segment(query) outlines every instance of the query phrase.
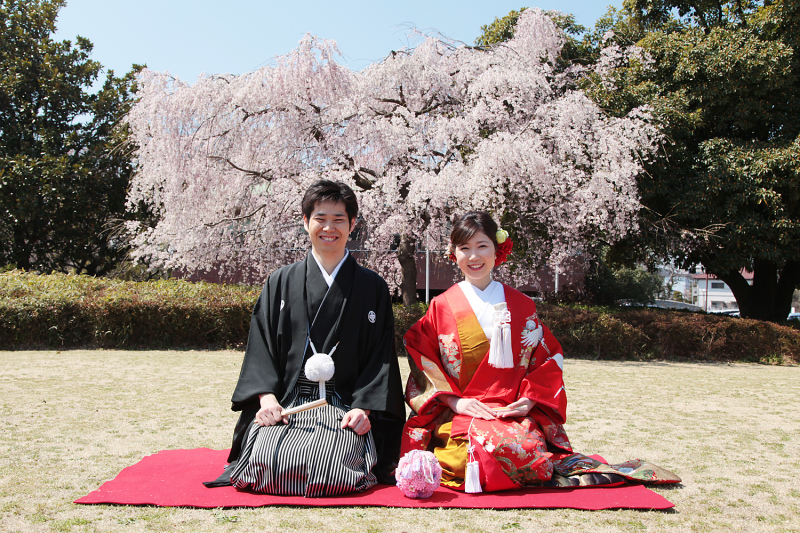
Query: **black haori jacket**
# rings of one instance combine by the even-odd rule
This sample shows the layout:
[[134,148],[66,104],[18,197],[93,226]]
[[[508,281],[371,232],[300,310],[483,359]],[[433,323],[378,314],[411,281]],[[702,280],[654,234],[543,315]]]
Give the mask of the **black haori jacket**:
[[390,296],[386,282],[376,273],[360,266],[350,254],[337,274],[329,291],[315,259],[309,253],[303,261],[281,268],[270,275],[253,309],[248,343],[238,382],[232,398],[232,410],[242,412],[235,429],[229,462],[238,458],[248,430],[260,406],[258,395],[272,392],[284,406],[304,364],[304,351],[309,325],[313,324],[310,337],[319,352],[329,353],[339,343],[332,357],[335,363],[334,388],[347,407],[371,410],[370,417],[378,454],[378,463],[375,473],[382,482],[392,481],[387,476],[398,458],[400,438],[405,411],[400,374],[394,342],[394,323]]

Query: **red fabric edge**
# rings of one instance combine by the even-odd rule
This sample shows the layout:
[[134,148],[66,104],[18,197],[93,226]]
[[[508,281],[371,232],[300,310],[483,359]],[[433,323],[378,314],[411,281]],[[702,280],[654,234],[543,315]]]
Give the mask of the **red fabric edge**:
[[464,494],[441,486],[430,499],[417,500],[407,498],[394,486],[379,485],[361,493],[329,498],[310,498],[287,496],[276,496],[237,491],[232,487],[206,488],[201,482],[215,479],[225,466],[228,450],[197,449],[166,450],[145,457],[137,463],[122,470],[116,477],[89,494],[73,502],[79,504],[153,505],[167,507],[188,507],[203,508],[281,506],[329,507],[344,506],[375,506],[417,508],[486,508],[501,509],[524,508],[566,508],[586,510],[617,509],[645,509],[662,510],[674,507],[668,500],[641,485],[629,484],[611,487],[555,488],[534,488],[490,493]]

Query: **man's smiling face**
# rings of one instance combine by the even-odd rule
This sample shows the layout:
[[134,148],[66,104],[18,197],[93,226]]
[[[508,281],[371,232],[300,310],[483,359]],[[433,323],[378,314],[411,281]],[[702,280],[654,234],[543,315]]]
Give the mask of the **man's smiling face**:
[[344,202],[319,202],[315,207],[310,218],[303,217],[304,228],[308,232],[314,252],[322,256],[330,256],[339,257],[343,256],[348,237],[354,226],[355,220],[351,222],[348,218]]

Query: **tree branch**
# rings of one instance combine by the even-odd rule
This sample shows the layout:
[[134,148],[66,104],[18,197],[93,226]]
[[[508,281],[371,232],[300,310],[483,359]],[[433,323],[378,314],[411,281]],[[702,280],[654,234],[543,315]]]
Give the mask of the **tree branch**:
[[266,208],[268,204],[264,204],[251,213],[242,216],[220,219],[219,221],[211,223],[204,223],[204,227],[215,227],[221,224],[228,222],[233,222],[247,219],[251,218],[259,212]]
[[269,172],[251,170],[245,169],[234,164],[230,159],[219,156],[208,155],[209,160],[210,159],[222,161],[226,163],[234,169],[252,176],[263,178],[267,181],[271,181],[275,178],[268,173]]

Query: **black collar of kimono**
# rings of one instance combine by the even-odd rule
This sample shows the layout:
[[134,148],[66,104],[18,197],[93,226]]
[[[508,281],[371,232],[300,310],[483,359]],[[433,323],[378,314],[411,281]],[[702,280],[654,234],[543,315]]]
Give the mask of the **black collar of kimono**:
[[303,286],[303,304],[307,312],[308,322],[307,331],[310,330],[310,336],[315,346],[323,352],[328,353],[338,341],[342,324],[342,319],[347,303],[351,296],[357,264],[350,253],[340,269],[329,288],[326,283],[316,261],[309,252],[305,260],[305,282]]

